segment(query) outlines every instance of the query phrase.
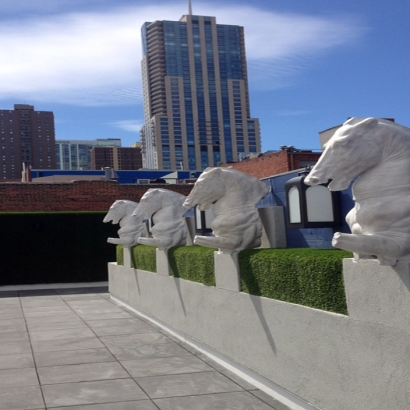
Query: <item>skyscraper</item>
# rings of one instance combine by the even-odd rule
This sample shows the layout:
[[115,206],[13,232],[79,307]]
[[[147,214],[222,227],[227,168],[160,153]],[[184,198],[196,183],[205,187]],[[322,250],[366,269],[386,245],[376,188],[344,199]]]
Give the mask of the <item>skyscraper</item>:
[[43,111],[34,111],[34,106],[23,104],[14,104],[14,110],[0,110],[0,128],[1,144],[0,167],[0,178],[4,180],[21,180],[22,176],[23,164],[34,168],[47,169],[54,169],[56,165],[55,140],[54,117],[53,112]]
[[178,21],[158,21],[145,23],[142,28],[142,38],[143,50],[142,71],[144,102],[144,124],[141,130],[141,137],[144,168],[201,170],[209,166],[217,166],[222,163],[237,161],[239,154],[261,151],[259,120],[250,116],[247,72],[243,26],[216,24],[215,17],[189,15],[185,15]]

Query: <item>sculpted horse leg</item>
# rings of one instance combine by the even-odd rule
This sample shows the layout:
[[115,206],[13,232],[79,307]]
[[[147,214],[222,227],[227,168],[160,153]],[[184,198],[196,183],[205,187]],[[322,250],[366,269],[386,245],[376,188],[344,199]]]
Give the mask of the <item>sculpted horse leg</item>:
[[216,248],[220,249],[224,253],[231,253],[235,251],[234,248],[239,245],[237,238],[233,239],[226,236],[212,237],[214,236],[200,236],[196,235],[194,239],[194,244],[197,245],[208,247]]
[[[398,258],[403,255],[403,246],[395,239],[375,234],[371,235],[345,234],[339,232],[334,234],[332,245],[337,248],[343,249],[349,251],[354,252],[356,257],[360,257],[360,255],[377,255],[381,264],[394,266],[396,263]],[[393,257],[385,257],[386,254],[395,256]]]
[[154,246],[161,250],[171,247],[172,243],[172,238],[139,238],[138,241],[139,244]]

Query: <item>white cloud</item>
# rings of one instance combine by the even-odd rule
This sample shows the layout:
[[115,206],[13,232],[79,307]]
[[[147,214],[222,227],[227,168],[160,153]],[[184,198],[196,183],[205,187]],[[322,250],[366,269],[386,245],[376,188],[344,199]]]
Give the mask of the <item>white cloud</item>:
[[[0,21],[0,77],[2,81],[0,89],[0,99],[15,98],[28,100],[67,103],[78,105],[114,105],[141,102],[140,67],[141,53],[140,27],[144,22],[159,19],[178,20],[187,4],[163,4],[112,9],[108,12],[92,12],[74,13],[49,16],[39,14],[34,17]],[[354,18],[330,18],[285,14],[242,6],[222,7],[216,4],[203,3],[194,5],[196,14],[217,16],[217,23],[243,25],[245,29],[246,45],[251,87],[275,88],[286,85],[290,75],[302,69],[315,57],[324,52],[352,42],[363,33],[363,26]]]
[[134,120],[124,120],[120,121],[117,121],[109,124],[117,128],[124,130],[124,131],[135,132],[139,133],[140,129],[143,124],[143,122],[142,121]]

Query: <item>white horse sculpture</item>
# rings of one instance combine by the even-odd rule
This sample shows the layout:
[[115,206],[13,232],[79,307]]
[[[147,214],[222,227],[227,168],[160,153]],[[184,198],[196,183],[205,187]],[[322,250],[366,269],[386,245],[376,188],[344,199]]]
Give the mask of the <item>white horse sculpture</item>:
[[353,178],[359,175],[353,186],[353,197],[356,202],[354,208],[345,216],[353,234],[334,233],[332,245],[353,252],[356,260],[369,258],[373,255],[377,256],[381,265],[395,265],[398,260],[410,261],[410,130],[387,120],[369,118],[362,120],[353,118],[343,124],[326,144],[325,149],[320,159],[305,180],[307,185],[315,185],[332,180],[328,189],[335,191],[346,189]]
[[210,236],[195,236],[194,243],[202,246],[219,248],[220,252],[230,254],[244,249],[257,247],[261,245],[262,227],[258,212],[255,206],[269,191],[267,185],[251,175],[227,168],[207,168],[201,175],[184,203],[184,207],[191,208],[198,204],[200,210],[205,210],[212,206],[212,211],[215,218],[211,225],[214,237]]
[[186,198],[184,195],[169,190],[156,188],[147,191],[141,199],[139,204],[135,210],[133,215],[139,219],[150,219],[152,216],[153,224],[151,231],[153,238],[140,238],[137,243],[159,247],[160,250],[166,250],[175,246],[181,246],[186,244],[187,230],[184,217],[186,210],[182,205]]
[[132,213],[138,205],[139,203],[128,200],[116,200],[109,209],[109,211],[103,220],[104,223],[111,222],[114,224],[120,224],[120,228],[118,231],[119,238],[108,238],[107,242],[114,244],[121,244],[128,248],[138,244],[138,238],[142,236],[144,231],[143,220],[133,217]]

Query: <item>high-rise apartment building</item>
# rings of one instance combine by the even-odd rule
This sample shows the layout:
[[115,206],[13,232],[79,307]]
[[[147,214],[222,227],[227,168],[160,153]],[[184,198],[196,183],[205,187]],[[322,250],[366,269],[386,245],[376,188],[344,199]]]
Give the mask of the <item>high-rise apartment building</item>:
[[47,169],[55,169],[56,165],[55,146],[55,138],[54,117],[53,112],[43,111],[35,111],[34,106],[23,104],[14,104],[14,110],[0,110],[0,134],[1,142],[0,169],[0,179],[7,180],[21,180],[23,167],[23,163],[34,168]]
[[93,140],[56,140],[56,159],[57,169],[66,170],[92,170],[91,151],[95,146],[110,147],[121,147],[121,139],[97,139]]
[[158,21],[145,23],[142,28],[143,57],[142,64],[142,71],[144,102],[144,125],[141,129],[141,137],[144,168],[199,170],[238,160],[238,155],[261,151],[259,120],[251,117],[248,90],[248,83],[243,26],[216,24],[216,17],[197,16],[189,14],[184,16],[178,21]]
[[142,155],[140,146],[128,147],[109,147],[95,146],[91,151],[91,161],[92,169],[99,170],[109,167],[118,170],[137,170],[142,168]]

